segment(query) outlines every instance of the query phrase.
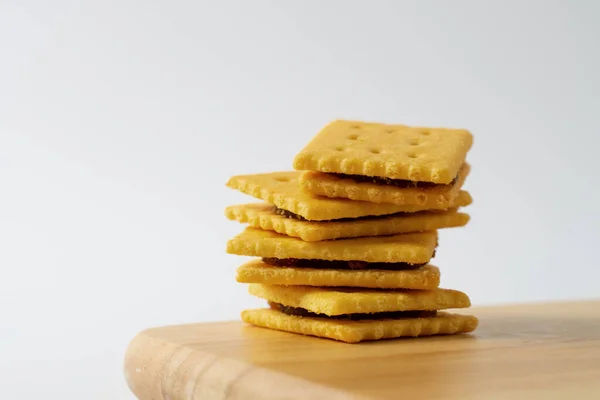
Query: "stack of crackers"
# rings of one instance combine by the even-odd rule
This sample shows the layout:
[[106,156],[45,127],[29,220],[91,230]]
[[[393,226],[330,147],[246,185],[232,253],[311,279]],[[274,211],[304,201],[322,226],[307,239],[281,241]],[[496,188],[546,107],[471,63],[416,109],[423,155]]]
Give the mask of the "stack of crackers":
[[337,120],[324,127],[295,157],[292,171],[233,176],[226,185],[263,201],[227,207],[227,218],[249,225],[246,229],[227,243],[227,253],[257,258],[237,268],[237,281],[249,284],[250,293],[266,300],[270,307],[242,311],[242,320],[256,326],[354,343],[368,340],[464,333],[475,330],[479,321],[474,316],[452,313],[444,310],[470,307],[470,299],[464,292],[440,288],[440,269],[430,264],[438,244],[438,229],[465,226],[470,216],[460,211],[472,202],[471,194],[461,189],[471,169],[465,158],[472,145],[472,134],[466,130],[431,128]]

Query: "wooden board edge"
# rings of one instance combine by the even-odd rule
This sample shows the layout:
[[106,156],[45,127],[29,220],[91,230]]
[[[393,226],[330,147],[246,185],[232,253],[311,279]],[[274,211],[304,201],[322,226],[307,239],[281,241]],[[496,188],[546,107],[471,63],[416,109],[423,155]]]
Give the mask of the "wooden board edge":
[[125,379],[130,389],[139,400],[163,399],[180,400],[193,400],[217,398],[231,400],[254,398],[267,399],[341,399],[358,398],[349,393],[267,369],[247,364],[237,360],[217,357],[204,351],[164,341],[152,335],[152,329],[140,333],[131,341],[125,353],[124,368]]

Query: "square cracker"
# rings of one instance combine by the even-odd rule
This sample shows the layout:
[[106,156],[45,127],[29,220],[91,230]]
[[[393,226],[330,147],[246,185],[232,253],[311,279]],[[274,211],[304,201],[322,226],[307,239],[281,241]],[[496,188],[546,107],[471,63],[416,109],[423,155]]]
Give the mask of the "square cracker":
[[[455,208],[444,211],[425,211],[403,214],[396,214],[374,218],[322,222],[318,221],[305,221],[294,218],[289,218],[276,213],[273,206],[267,203],[253,203],[226,207],[225,214],[228,219],[247,224],[251,227],[274,231],[281,234],[299,238],[305,241],[321,241],[345,238],[392,235],[404,233],[431,231],[446,228],[465,226],[470,220],[469,214],[457,212]],[[451,205],[455,207],[462,207],[471,204],[472,199],[469,193],[462,190]]]
[[472,134],[468,130],[458,129],[416,127],[342,120],[336,120],[325,126],[294,159],[293,165],[294,169],[381,177],[448,184],[456,177],[459,169],[464,162],[473,142]]
[[392,185],[367,182],[362,182],[336,175],[314,171],[305,171],[300,178],[300,185],[303,190],[313,195],[334,198],[344,198],[359,201],[365,201],[377,203],[387,203],[401,205],[415,205],[424,207],[428,209],[443,209],[451,207],[453,202],[463,185],[470,171],[470,164],[464,163],[459,172],[456,181],[448,185],[436,185],[432,187],[400,187]]
[[299,183],[300,171],[287,171],[279,172],[235,176],[228,179],[227,186],[272,204],[280,208],[301,216],[308,220],[321,221],[345,218],[354,218],[366,216],[377,216],[403,212],[413,212],[425,210],[429,207],[417,206],[403,206],[392,204],[378,204],[370,202],[354,201],[347,199],[333,199],[314,196],[301,190]]
[[253,260],[244,264],[237,269],[236,281],[243,283],[258,283],[270,285],[291,285],[353,287],[393,289],[414,289],[425,290],[438,288],[440,281],[440,272],[438,268],[429,264],[414,270],[355,270],[308,268],[282,267],[268,265],[260,260]]
[[470,299],[465,293],[455,290],[439,288],[431,290],[407,290],[350,288],[299,286],[267,285],[262,284],[249,284],[249,293],[274,303],[278,303],[288,306],[302,308],[315,313],[331,316],[358,313],[372,313],[392,311],[435,310],[470,307]]
[[325,318],[292,316],[270,308],[244,310],[241,315],[243,321],[255,326],[305,335],[327,338],[349,343],[356,343],[364,341],[405,337],[416,337],[438,335],[448,335],[472,332],[478,327],[478,319],[474,316],[440,312],[434,317],[418,318],[361,320],[357,321]]
[[306,242],[296,238],[278,234],[272,231],[268,231],[252,228],[246,228],[242,233],[227,242],[227,253],[248,256],[275,258],[288,258],[351,261],[380,262],[403,262],[411,264],[428,263],[433,256],[437,243],[437,231],[404,234],[389,236],[356,238],[332,241]]

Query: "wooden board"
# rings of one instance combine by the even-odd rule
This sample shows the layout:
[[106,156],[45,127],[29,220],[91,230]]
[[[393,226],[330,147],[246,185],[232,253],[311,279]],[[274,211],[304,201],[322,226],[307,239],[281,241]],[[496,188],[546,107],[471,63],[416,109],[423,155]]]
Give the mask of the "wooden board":
[[393,340],[358,344],[349,344],[252,327],[239,322],[198,324],[157,328],[142,332],[130,343],[125,360],[125,373],[128,384],[139,399],[332,399],[363,398],[401,399],[600,399],[600,301],[590,302],[560,303],[471,309],[480,319],[480,328],[472,335]]

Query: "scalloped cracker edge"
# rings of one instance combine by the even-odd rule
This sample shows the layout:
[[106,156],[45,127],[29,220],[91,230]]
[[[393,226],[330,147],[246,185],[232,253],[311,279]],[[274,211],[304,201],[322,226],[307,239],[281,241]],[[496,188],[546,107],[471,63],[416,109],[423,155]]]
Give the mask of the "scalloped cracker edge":
[[227,181],[227,186],[291,212],[313,221],[322,221],[346,218],[355,218],[359,217],[388,215],[400,212],[414,212],[427,210],[427,207],[415,205],[403,206],[392,204],[379,204],[363,201],[354,201],[347,199],[336,199],[314,196],[301,190],[299,182],[301,172],[295,171],[285,171],[267,173],[233,176]]
[[246,228],[243,232],[228,241],[226,249],[227,253],[245,256],[276,258],[288,258],[351,261],[382,262],[418,264],[428,263],[434,255],[437,244],[437,231],[432,231],[375,237],[364,237],[330,241],[306,242],[300,239],[279,234],[274,232],[253,228]]
[[[298,238],[308,242],[360,237],[393,235],[397,234],[430,231],[441,229],[466,226],[470,219],[469,214],[459,212],[455,209],[450,209],[446,211],[424,211],[413,213],[385,216],[376,218],[321,222],[317,221],[305,221],[294,218],[289,218],[275,213],[273,206],[267,203],[250,203],[230,206],[225,209],[225,214],[228,219],[248,224],[252,228],[274,231],[280,234]],[[453,203],[453,207],[462,207],[471,204],[472,199],[468,192],[462,190]]]
[[426,188],[410,187],[399,187],[392,185],[363,182],[358,182],[350,178],[345,178],[331,174],[313,171],[305,171],[300,178],[301,189],[316,196],[322,196],[332,198],[343,198],[358,201],[365,201],[377,203],[386,203],[400,205],[412,205],[424,207],[428,209],[445,209],[451,207],[470,172],[470,165],[466,162],[460,170],[455,182],[450,185],[438,185]]
[[259,260],[252,260],[238,267],[236,274],[236,281],[242,283],[257,283],[271,285],[299,285],[323,287],[354,287],[388,289],[410,289],[429,290],[437,288],[440,283],[440,272],[438,268],[431,265],[427,265],[415,270],[402,270],[396,271],[367,269],[369,270],[351,270],[311,268],[282,267],[269,265]]
[[368,341],[406,337],[419,337],[439,335],[449,335],[473,332],[478,327],[478,320],[475,316],[440,312],[436,317],[353,321],[324,318],[302,317],[288,315],[276,310],[268,308],[257,309],[244,310],[241,315],[242,321],[255,326],[275,330],[304,335],[331,339],[348,343],[358,343],[364,341]]
[[448,289],[438,288],[431,290],[390,290],[357,288],[333,288],[323,287],[250,284],[248,289],[250,294],[268,301],[292,307],[302,308],[312,312],[329,316],[358,313],[372,313],[393,311],[434,310],[468,308],[471,304],[469,297],[461,291]]

